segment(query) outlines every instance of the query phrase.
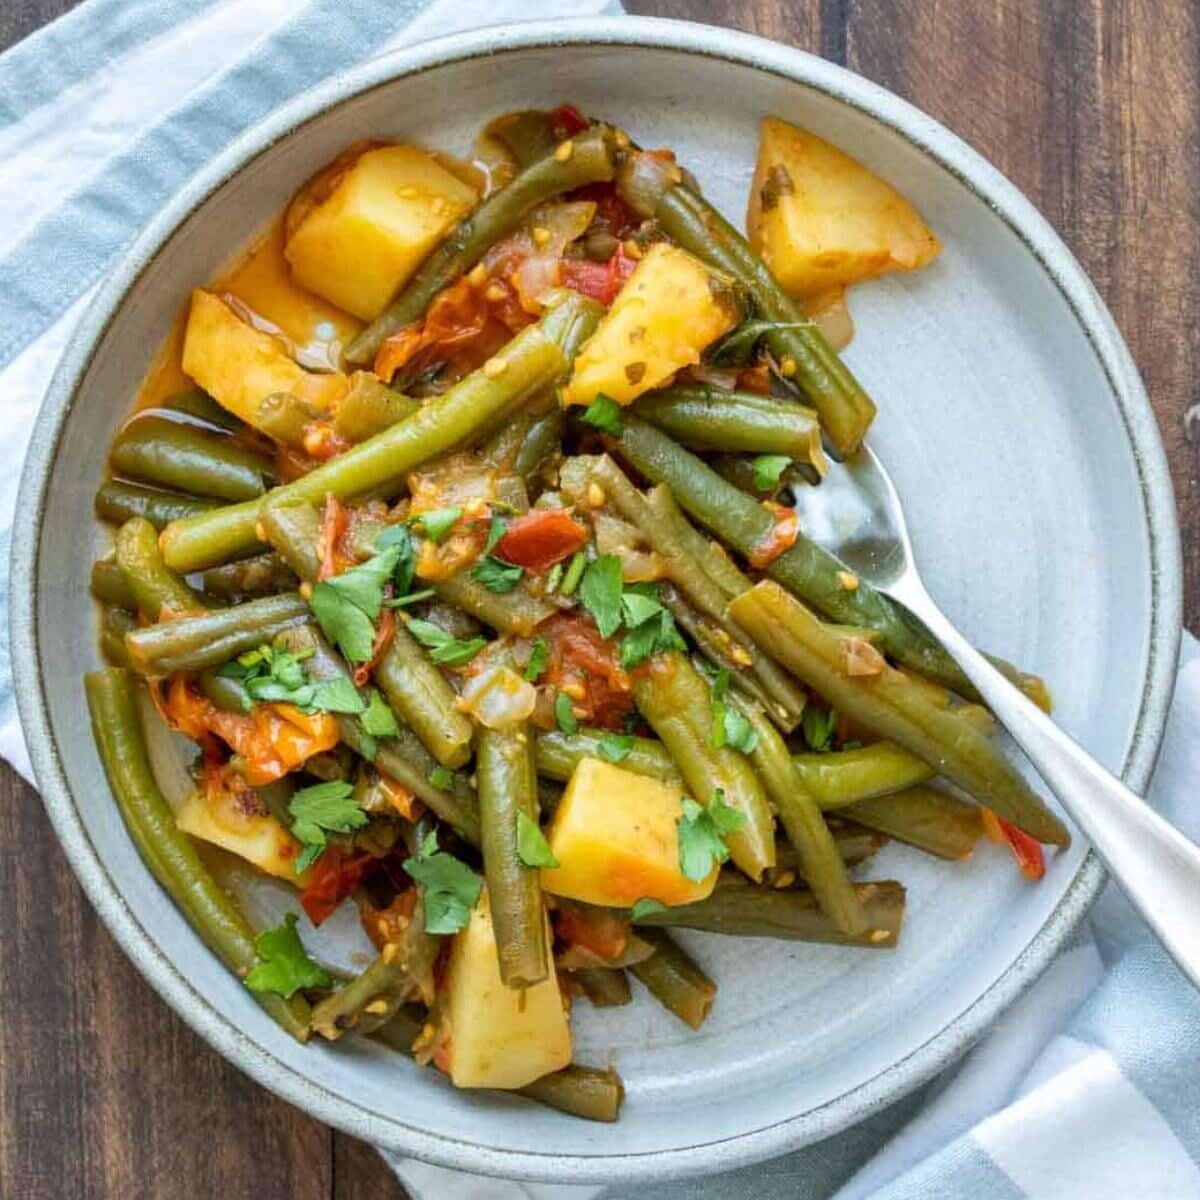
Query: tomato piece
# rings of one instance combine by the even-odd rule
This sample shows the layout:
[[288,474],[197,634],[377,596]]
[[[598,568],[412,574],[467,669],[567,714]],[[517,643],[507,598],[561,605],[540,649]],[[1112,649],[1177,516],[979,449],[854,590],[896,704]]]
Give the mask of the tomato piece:
[[580,699],[572,694],[573,704],[584,720],[599,727],[617,730],[623,729],[625,719],[634,706],[629,676],[619,665],[614,644],[602,638],[591,619],[561,612],[538,626],[538,633],[548,641],[550,652],[544,681],[557,689],[568,686],[582,694]]
[[622,244],[614,253],[607,263],[598,263],[583,259],[564,259],[562,263],[562,279],[563,285],[606,306],[610,305],[636,267],[637,260],[627,255]]
[[551,114],[551,123],[555,136],[560,139],[570,137],[588,128],[588,121],[574,105],[564,104],[553,110]]
[[1045,876],[1045,864],[1043,848],[1037,840],[986,807],[982,809],[984,829],[990,839],[995,842],[1008,845],[1023,875],[1032,881],[1038,881]]
[[300,894],[300,902],[313,925],[318,926],[332,914],[345,898],[361,880],[372,860],[370,853],[363,851],[347,855],[332,847],[327,847],[310,868],[310,883]]
[[564,510],[553,509],[529,512],[510,523],[506,531],[494,547],[494,553],[504,561],[538,573],[545,573],[555,564],[570,556],[587,541],[587,530]]
[[596,212],[593,220],[595,225],[604,229],[619,238],[625,237],[639,225],[640,219],[635,211],[621,198],[612,182],[598,182],[575,189],[566,198],[571,201],[589,201],[596,204]]
[[791,547],[795,542],[799,533],[798,515],[796,510],[766,499],[762,505],[774,516],[774,525],[761,542],[755,546],[748,556],[748,560],[755,569],[763,569]]
[[340,574],[351,563],[344,552],[344,543],[348,525],[347,511],[336,496],[331,493],[326,497],[321,528],[319,582]]
[[359,901],[360,920],[366,933],[376,948],[382,950],[385,945],[402,941],[416,906],[417,889],[409,887],[395,896],[386,908],[377,908],[368,901]]

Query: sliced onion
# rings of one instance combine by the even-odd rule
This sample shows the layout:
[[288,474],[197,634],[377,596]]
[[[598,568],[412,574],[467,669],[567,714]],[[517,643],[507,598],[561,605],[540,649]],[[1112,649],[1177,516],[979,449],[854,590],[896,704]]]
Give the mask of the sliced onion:
[[487,728],[501,731],[511,729],[528,719],[533,712],[537,697],[536,689],[508,666],[500,665],[486,669],[477,675],[467,679],[462,689],[459,705],[461,709]]

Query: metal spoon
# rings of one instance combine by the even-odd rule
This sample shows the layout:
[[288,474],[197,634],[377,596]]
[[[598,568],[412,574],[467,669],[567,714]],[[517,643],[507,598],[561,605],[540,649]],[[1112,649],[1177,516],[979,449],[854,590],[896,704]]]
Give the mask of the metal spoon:
[[1183,972],[1200,988],[1200,850],[1092,758],[969,644],[931,599],[918,574],[900,500],[890,478],[875,455],[865,447],[844,463],[834,465],[820,487],[800,489],[799,504],[805,534],[844,561],[851,570],[908,608],[935,634],[1024,752]]

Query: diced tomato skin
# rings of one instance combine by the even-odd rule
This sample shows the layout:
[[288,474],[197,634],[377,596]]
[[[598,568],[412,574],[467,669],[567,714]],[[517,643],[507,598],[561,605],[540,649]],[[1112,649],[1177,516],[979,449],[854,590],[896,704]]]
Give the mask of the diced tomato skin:
[[611,305],[616,296],[637,265],[637,260],[626,255],[623,246],[619,246],[607,263],[598,263],[583,259],[564,259],[562,265],[562,279],[563,285],[606,306]]
[[551,124],[556,137],[564,138],[572,136],[588,128],[589,122],[574,105],[564,104],[553,110],[551,114]]
[[550,645],[549,661],[542,682],[557,689],[567,684],[577,685],[583,692],[582,699],[574,700],[576,711],[590,724],[603,728],[621,730],[628,715],[634,708],[630,677],[618,664],[614,643],[604,640],[591,620],[561,612],[538,626],[538,632]]
[[1023,875],[1035,883],[1045,876],[1045,862],[1043,847],[1037,840],[986,807],[982,809],[984,829],[990,840],[1009,847]]
[[537,573],[543,573],[578,550],[587,541],[587,530],[563,510],[543,510],[531,512],[512,521],[494,548],[495,555],[504,561]]
[[361,880],[373,858],[367,851],[345,855],[332,846],[325,850],[311,867],[310,882],[300,895],[300,902],[311,922],[317,927],[332,914],[344,899]]

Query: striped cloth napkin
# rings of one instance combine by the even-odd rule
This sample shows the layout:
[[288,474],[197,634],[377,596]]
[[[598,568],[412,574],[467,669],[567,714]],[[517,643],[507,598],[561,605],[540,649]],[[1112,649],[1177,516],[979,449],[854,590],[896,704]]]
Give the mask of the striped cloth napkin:
[[[272,108],[341,68],[405,43],[482,24],[620,10],[612,0],[488,0],[485,5],[463,0],[87,0],[67,16],[0,56],[0,395],[0,435],[13,467],[0,481],[0,619],[7,602],[7,550],[21,459],[35,413],[66,340],[98,282],[153,212],[204,162]],[[877,1200],[1126,1198],[1176,1200],[1200,1196],[1200,1003],[1117,893],[1110,889],[1071,946],[961,1063],[925,1088],[837,1137],[755,1168],[654,1187],[655,1200],[817,1200]],[[1200,837],[1200,676],[1200,646],[1186,638],[1175,704],[1153,795],[1154,803],[1194,837]],[[646,1188],[545,1186],[482,1179],[387,1156],[394,1170],[418,1200],[632,1200]],[[28,778],[30,770],[13,704],[5,621],[0,621],[0,753]]]

